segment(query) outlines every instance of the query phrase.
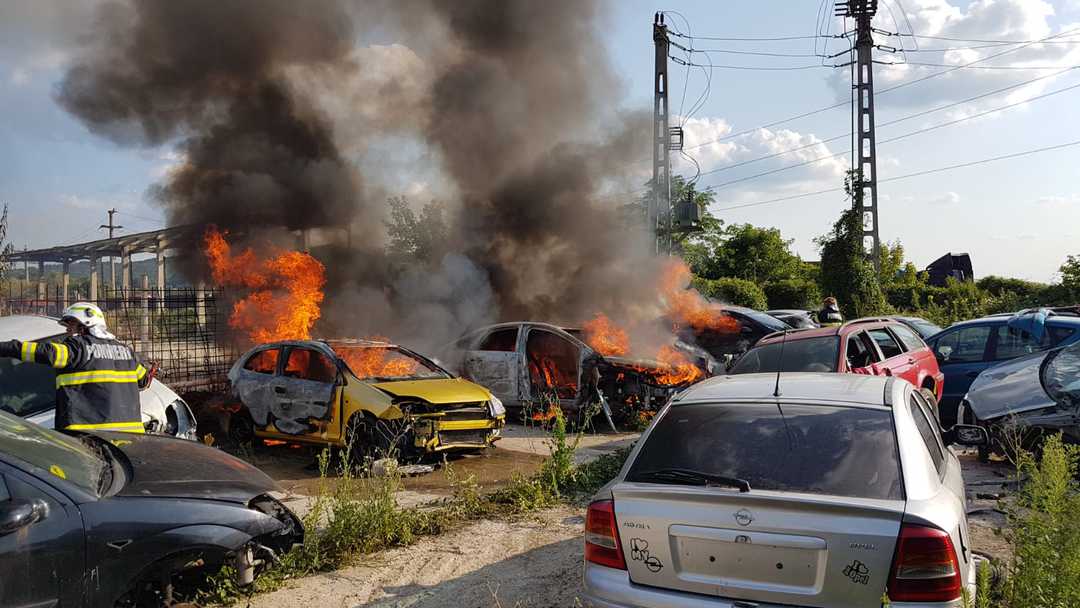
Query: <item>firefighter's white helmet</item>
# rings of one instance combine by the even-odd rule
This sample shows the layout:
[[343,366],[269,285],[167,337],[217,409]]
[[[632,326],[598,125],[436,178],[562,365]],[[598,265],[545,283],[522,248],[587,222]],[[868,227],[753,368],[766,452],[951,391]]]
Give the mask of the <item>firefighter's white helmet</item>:
[[93,304],[85,302],[78,302],[66,308],[61,315],[61,324],[69,320],[73,320],[87,327],[93,335],[108,334],[106,321],[104,314],[100,308]]

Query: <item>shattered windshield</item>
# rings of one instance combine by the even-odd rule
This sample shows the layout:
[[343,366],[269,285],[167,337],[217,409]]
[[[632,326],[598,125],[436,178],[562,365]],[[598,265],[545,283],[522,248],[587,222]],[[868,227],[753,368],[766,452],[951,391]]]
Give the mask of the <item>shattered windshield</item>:
[[1055,402],[1068,407],[1080,407],[1080,343],[1074,344],[1049,354],[1042,370],[1042,383],[1047,393]]
[[358,379],[381,382],[409,380],[451,378],[450,374],[433,363],[425,360],[406,351],[390,346],[348,346],[335,344],[333,348],[338,355]]
[[102,484],[111,473],[111,464],[95,449],[77,439],[0,411],[0,451],[30,464],[57,477],[64,479],[99,497]]
[[731,369],[730,374],[776,372],[780,368],[782,355],[782,372],[836,372],[839,356],[839,338],[835,336],[821,337],[782,341],[754,347],[744,354]]

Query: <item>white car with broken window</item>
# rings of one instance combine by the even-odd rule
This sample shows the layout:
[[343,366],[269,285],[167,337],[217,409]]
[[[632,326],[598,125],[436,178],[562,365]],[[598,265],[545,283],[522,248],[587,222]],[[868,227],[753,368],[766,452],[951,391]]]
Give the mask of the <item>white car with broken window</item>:
[[880,605],[884,596],[893,607],[959,607],[965,589],[974,596],[976,563],[968,530],[961,465],[949,445],[984,445],[988,438],[982,428],[961,425],[943,433],[924,395],[904,380],[874,376],[792,373],[716,377],[690,388],[662,410],[631,453],[619,474],[595,496],[587,511],[584,575],[586,604],[602,608],[656,608],[720,606],[854,608]]

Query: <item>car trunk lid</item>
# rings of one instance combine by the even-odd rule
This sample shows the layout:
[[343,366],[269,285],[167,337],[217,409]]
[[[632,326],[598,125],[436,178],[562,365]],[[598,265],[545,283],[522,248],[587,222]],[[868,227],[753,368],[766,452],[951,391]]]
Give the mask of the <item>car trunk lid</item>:
[[884,593],[903,512],[904,501],[767,492],[746,492],[709,487],[659,486],[652,484],[618,483],[613,489],[616,519],[630,577],[634,583],[724,598],[805,606],[856,607],[876,604]]

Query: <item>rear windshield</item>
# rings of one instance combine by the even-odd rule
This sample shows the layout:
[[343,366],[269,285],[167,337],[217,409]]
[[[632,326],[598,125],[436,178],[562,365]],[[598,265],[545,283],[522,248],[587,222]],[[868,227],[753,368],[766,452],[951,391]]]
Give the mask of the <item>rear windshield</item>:
[[749,483],[751,490],[767,490],[879,499],[903,499],[903,494],[894,428],[891,411],[812,405],[740,404],[686,404],[672,407],[653,429],[628,473],[627,481],[656,482],[649,473],[666,469],[686,469],[711,475],[742,479]]
[[777,342],[758,346],[748,351],[732,368],[730,373],[735,374],[766,372],[776,372],[780,364],[782,348],[782,372],[836,372],[839,355],[839,338],[835,336],[820,337],[795,340],[786,340],[785,343]]

